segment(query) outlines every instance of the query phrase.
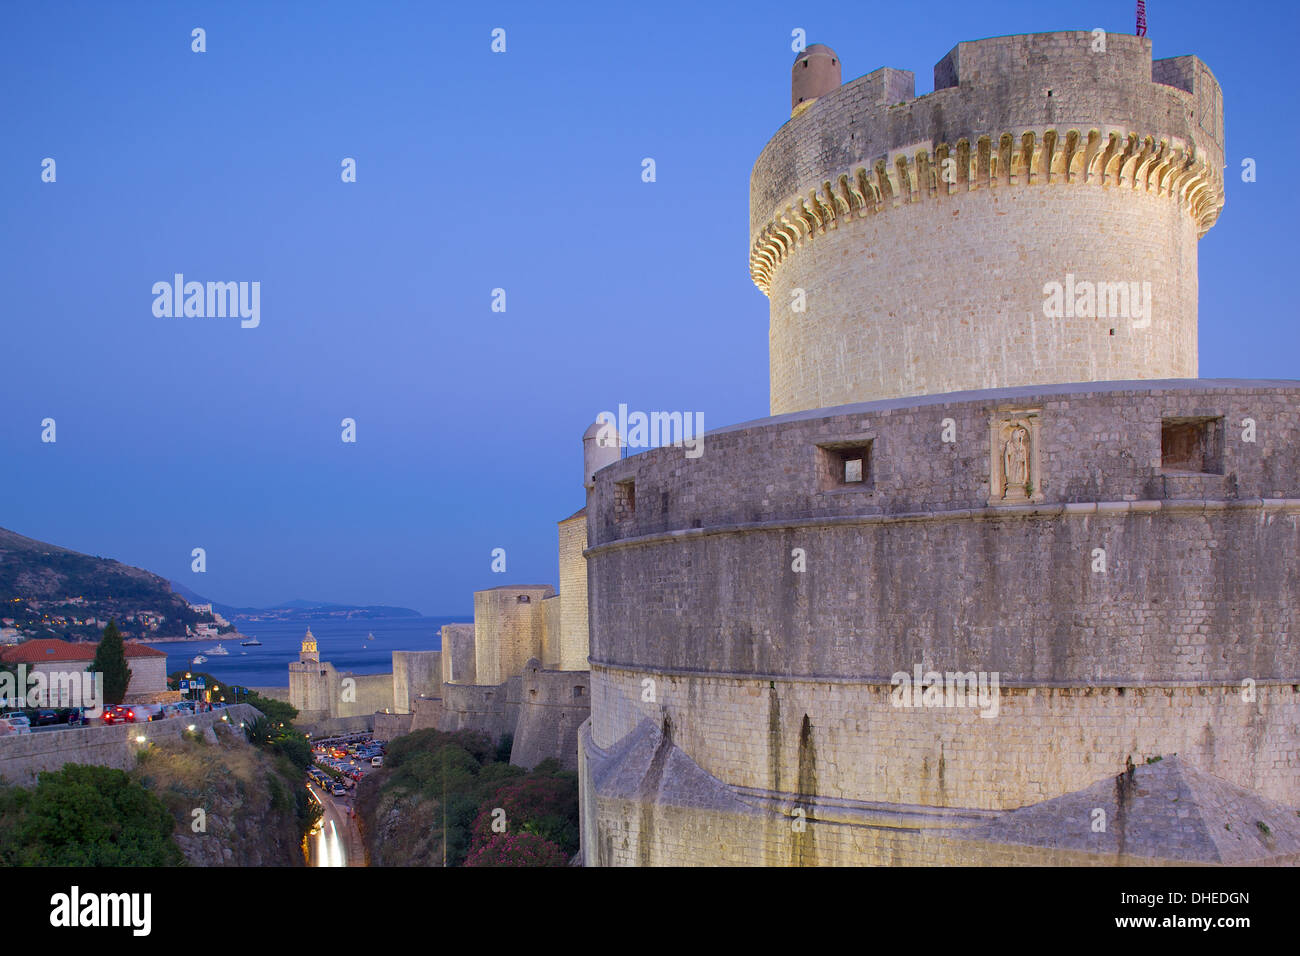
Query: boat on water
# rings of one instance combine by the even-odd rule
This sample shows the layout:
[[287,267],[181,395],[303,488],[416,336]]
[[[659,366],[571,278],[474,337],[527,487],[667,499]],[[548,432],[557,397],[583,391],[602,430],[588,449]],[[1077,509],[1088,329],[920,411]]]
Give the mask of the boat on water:
[[375,640],[373,633],[368,633],[366,640],[371,641]]
[[229,651],[221,644],[219,643],[212,648],[207,649],[204,653],[208,655],[225,656],[229,654]]
[[262,642],[255,637],[251,637],[250,639],[246,640],[240,642],[242,646],[261,646]]
[[191,664],[202,664],[207,662],[207,658],[201,654],[195,656],[192,660]]

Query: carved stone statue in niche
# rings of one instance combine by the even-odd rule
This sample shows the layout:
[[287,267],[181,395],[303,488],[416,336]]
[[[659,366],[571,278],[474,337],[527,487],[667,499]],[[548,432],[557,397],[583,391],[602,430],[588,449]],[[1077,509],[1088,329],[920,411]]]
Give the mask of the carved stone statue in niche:
[[991,418],[990,449],[991,455],[990,504],[1008,504],[1044,501],[1039,473],[1038,438],[1039,420],[1038,409],[1001,410]]
[[1004,488],[1002,498],[1006,498],[1013,495],[1027,496],[1026,487],[1029,481],[1029,432],[1022,426],[1016,425],[1011,430],[1010,438],[1004,443]]

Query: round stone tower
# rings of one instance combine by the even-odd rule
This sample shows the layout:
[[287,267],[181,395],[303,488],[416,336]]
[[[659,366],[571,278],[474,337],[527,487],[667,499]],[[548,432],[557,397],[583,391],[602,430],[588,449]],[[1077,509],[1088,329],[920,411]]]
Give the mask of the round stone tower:
[[828,48],[814,44],[796,58],[792,86],[793,116],[764,147],[751,178],[751,276],[770,299],[771,411],[777,414],[872,400],[985,388],[1072,382],[1196,377],[1197,371],[1197,241],[1216,220],[1223,203],[1223,119],[1220,87],[1209,69],[1193,55],[1153,61],[1149,39],[1127,35],[1061,32],[962,42],[935,66],[935,92],[916,98],[912,73],[884,68],[840,86],[838,57]]
[[614,423],[597,420],[587,429],[583,436],[584,474],[584,487],[589,490],[594,487],[594,476],[597,471],[619,460],[621,456],[621,440]]

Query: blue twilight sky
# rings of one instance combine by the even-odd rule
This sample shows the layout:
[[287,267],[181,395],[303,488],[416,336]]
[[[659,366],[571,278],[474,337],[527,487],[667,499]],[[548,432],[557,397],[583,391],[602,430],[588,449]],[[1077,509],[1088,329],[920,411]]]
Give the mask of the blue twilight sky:
[[[1132,33],[1133,0],[1069,4],[1026,2],[639,4],[236,3],[5,3],[0,6],[0,258],[6,301],[0,356],[0,527],[151,569],[221,602],[258,606],[294,598],[407,605],[431,614],[465,613],[477,588],[557,580],[555,522],[582,506],[580,434],[601,409],[700,410],[709,429],[767,415],[767,302],[746,274],[748,178],[756,154],[788,116],[792,28],[839,51],[846,81],[884,65],[915,71],[918,95],[932,90],[932,65],[959,41],[994,35],[1097,27]],[[1156,57],[1197,53],[1224,86],[1228,151],[1226,211],[1200,246],[1201,375],[1300,378],[1295,282],[1297,4],[1152,0],[1148,16]],[[154,318],[152,285],[179,272],[192,279],[261,281],[261,327],[241,330],[237,320]],[[207,574],[190,573],[190,550],[207,549]],[[507,549],[508,574],[490,572],[492,548]],[[1240,182],[1241,158],[1257,159],[1258,182]],[[357,159],[357,183],[340,182],[342,158]],[[207,53],[191,53],[191,28],[206,29]],[[357,420],[357,444],[340,441],[342,418]],[[492,28],[506,29],[507,53],[490,52]],[[44,417],[57,420],[57,443],[39,441]],[[641,182],[642,158],[656,159],[657,183]],[[56,159],[57,182],[41,183],[43,158]],[[506,288],[506,313],[489,309],[495,287]]]

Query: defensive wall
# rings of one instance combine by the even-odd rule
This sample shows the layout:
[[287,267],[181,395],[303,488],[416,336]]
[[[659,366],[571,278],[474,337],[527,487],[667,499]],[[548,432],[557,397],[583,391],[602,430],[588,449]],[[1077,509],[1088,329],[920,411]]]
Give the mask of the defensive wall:
[[[718,811],[788,825],[792,806],[861,822],[873,807],[898,827],[898,807],[971,814],[1016,810],[1082,791],[1136,763],[1177,754],[1189,772],[1206,773],[1279,804],[1300,805],[1300,758],[1294,735],[1300,716],[1300,560],[1300,383],[1201,380],[1030,387],[892,400],[786,415],[708,433],[703,457],[688,461],[679,448],[652,449],[602,469],[589,503],[592,708],[583,795],[596,823],[627,835],[640,813],[685,813],[706,791]],[[912,675],[921,673],[997,675],[993,705],[896,706],[895,674]],[[670,741],[671,759],[647,759],[638,785],[604,805],[598,771],[627,775],[632,744],[644,725]],[[880,862],[883,844],[855,858],[857,836],[822,860]],[[1003,436],[1023,427],[1026,453],[1014,463]],[[685,862],[659,843],[669,826],[636,851]]]
[[547,670],[535,659],[528,662],[523,672],[518,721],[515,726],[510,763],[530,769],[547,758],[557,758],[565,770],[577,770],[578,729],[591,712],[589,672],[583,671]]
[[35,785],[39,772],[59,770],[66,763],[97,765],[126,770],[134,767],[139,753],[149,742],[180,738],[191,725],[215,740],[213,725],[226,718],[235,728],[262,715],[249,704],[233,704],[228,707],[198,714],[172,717],[163,720],[107,725],[97,721],[83,726],[0,737],[0,776],[6,783],[27,786]]
[[421,695],[436,693],[442,677],[441,651],[394,651],[392,655],[393,670],[392,677],[392,711],[401,714],[410,713],[413,700]]

